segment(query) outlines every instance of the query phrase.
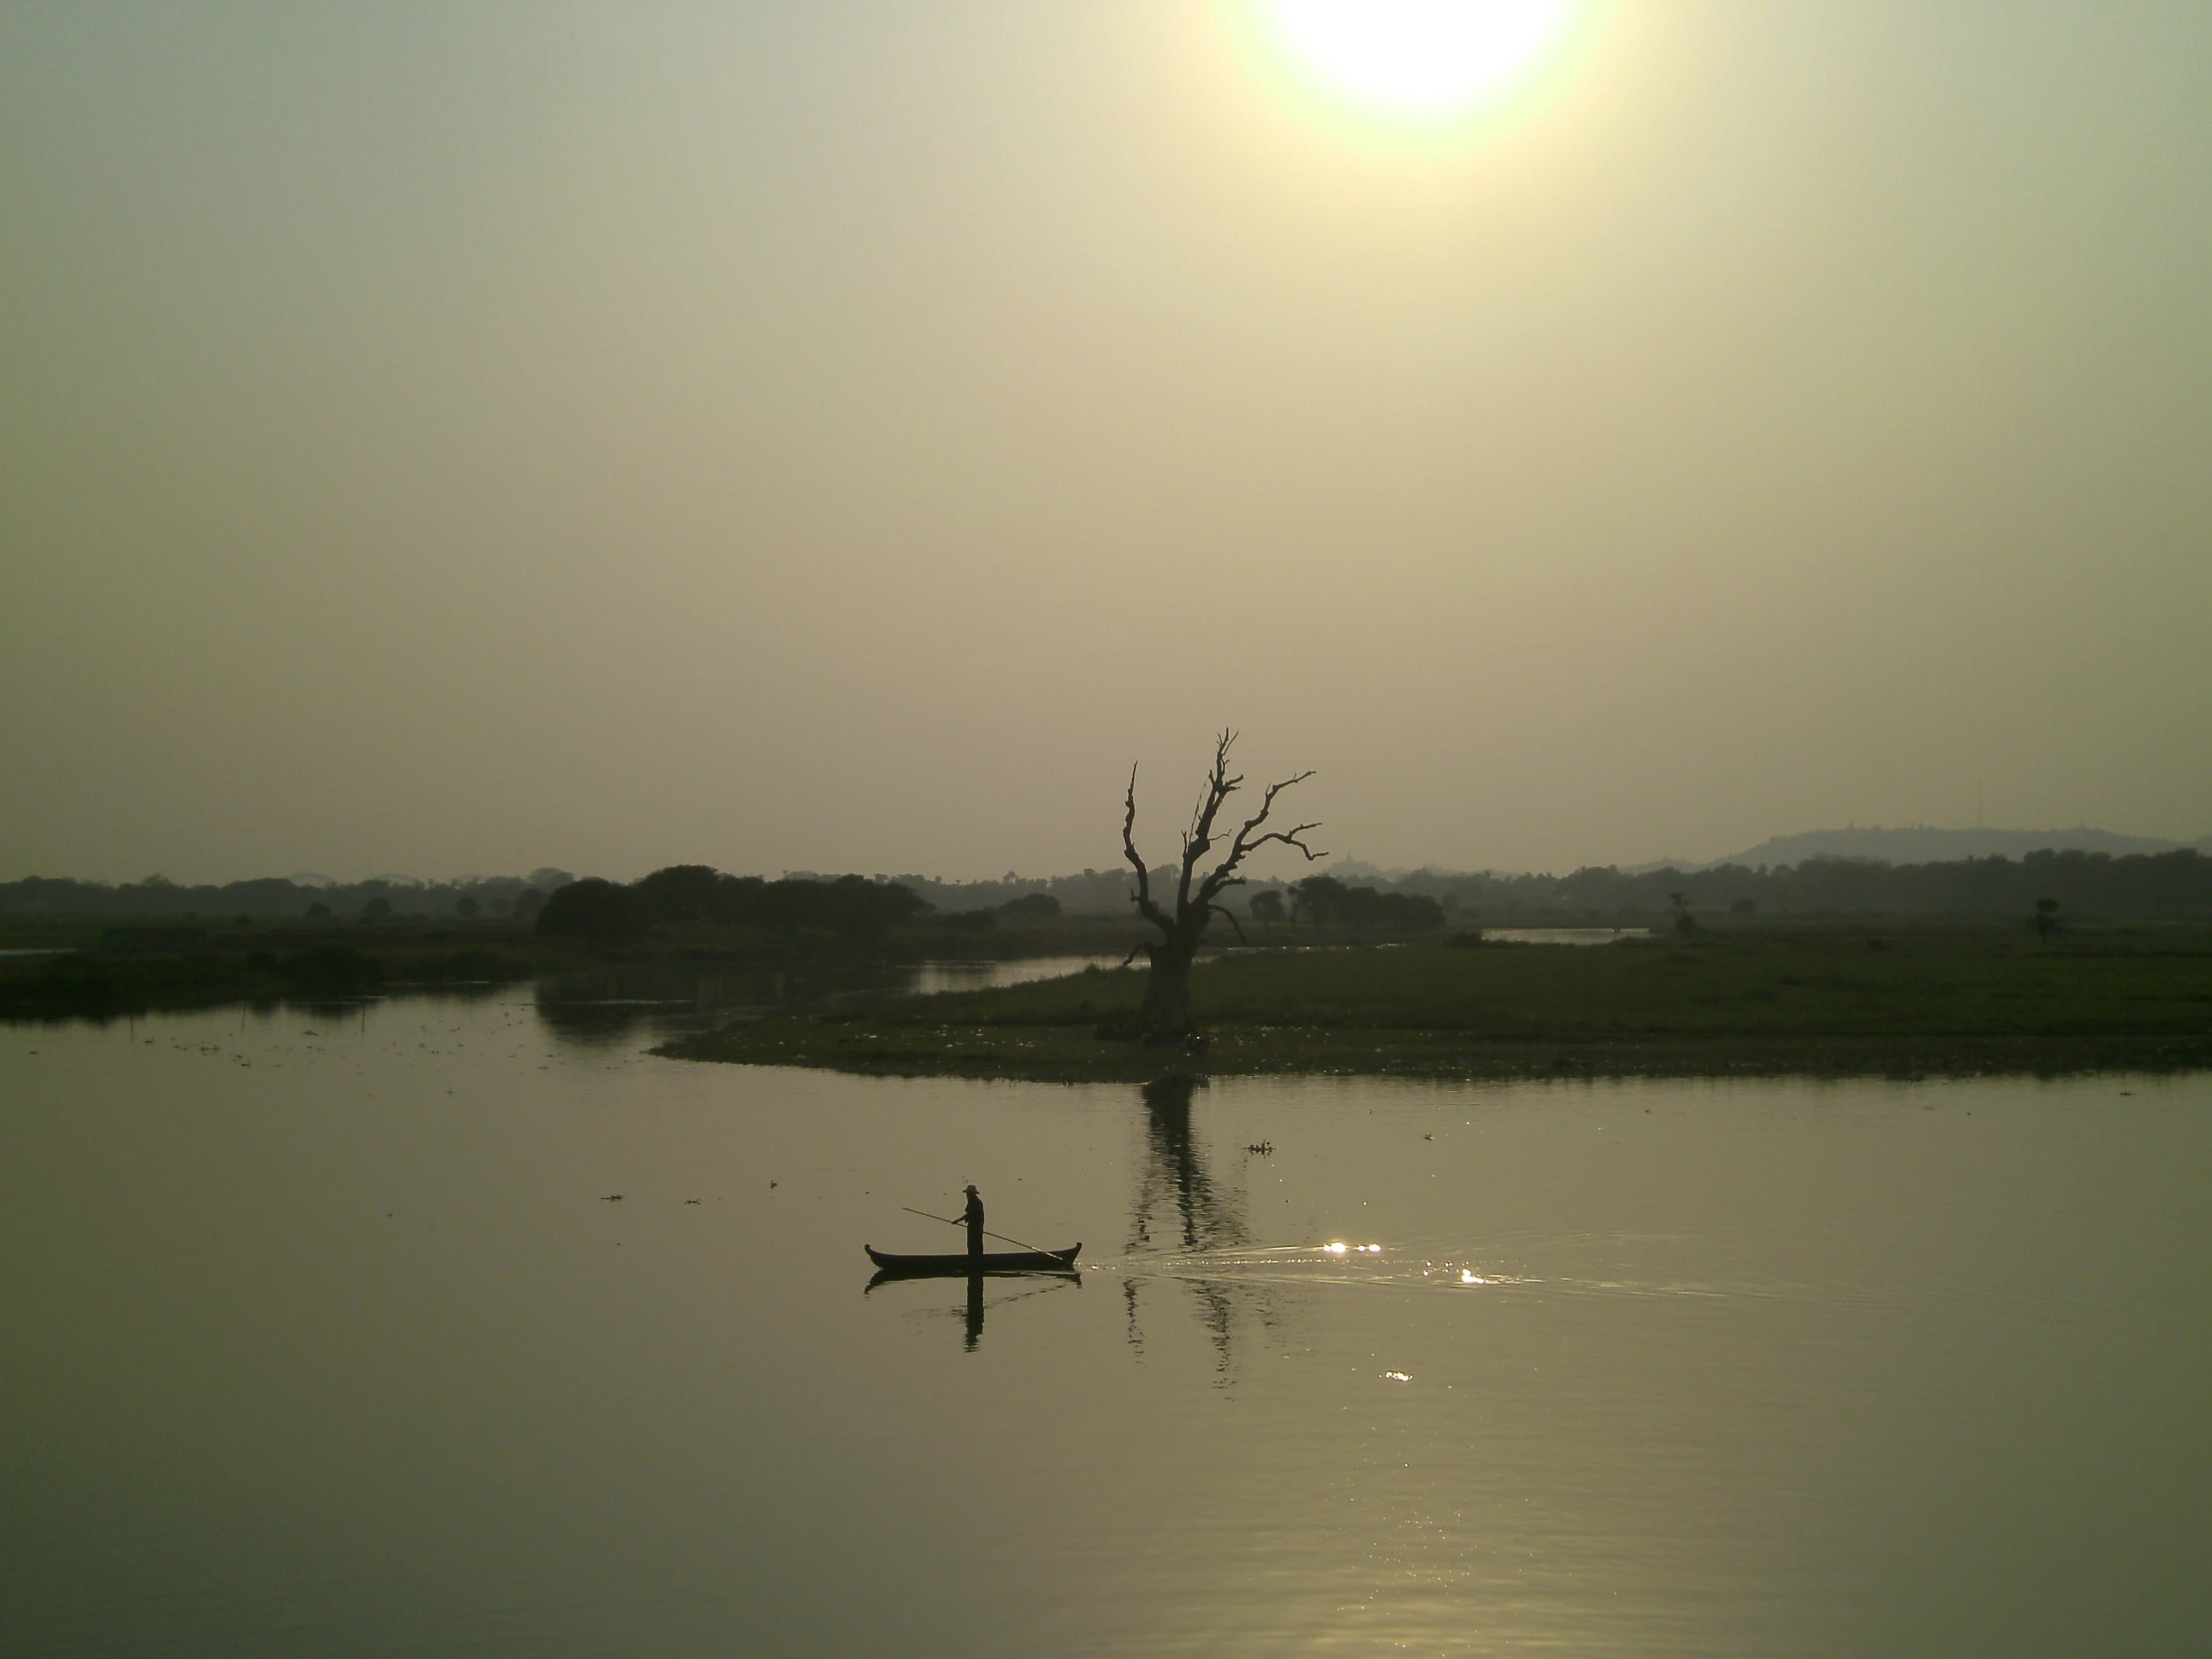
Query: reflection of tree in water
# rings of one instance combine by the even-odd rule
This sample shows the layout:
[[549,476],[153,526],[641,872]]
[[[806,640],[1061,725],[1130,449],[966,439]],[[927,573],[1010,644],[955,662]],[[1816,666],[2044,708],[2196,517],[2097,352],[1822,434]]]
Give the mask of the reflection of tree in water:
[[[1129,1253],[1172,1252],[1196,1255],[1251,1245],[1242,1196],[1215,1182],[1192,1131],[1192,1094],[1205,1080],[1170,1073],[1143,1086],[1148,1149],[1133,1210]],[[1273,1297],[1265,1287],[1178,1275],[1198,1304],[1199,1320],[1211,1335],[1221,1373],[1230,1370],[1234,1321],[1241,1308],[1271,1327],[1277,1322]],[[1143,1341],[1137,1318],[1138,1280],[1134,1276],[1124,1281],[1129,1343],[1141,1352]]]
[[679,965],[642,963],[573,970],[539,978],[535,998],[539,1017],[558,1040],[581,1047],[612,1049],[649,1036],[671,1036],[692,1028],[704,1017],[765,1008],[785,999],[785,974],[768,970],[704,973]]
[[843,997],[942,988],[927,981],[928,969],[864,962],[835,961],[726,966],[704,971],[681,961],[647,960],[582,965],[538,978],[535,1001],[542,1021],[563,1042],[591,1048],[616,1048],[646,1037],[671,1038],[736,1015],[826,1006]]
[[646,1027],[655,1010],[610,1005],[604,1002],[549,998],[541,993],[537,1001],[537,1012],[548,1029],[562,1042],[581,1047],[614,1050],[631,1044],[642,1027]]
[[1208,1172],[1194,1140],[1191,1121],[1192,1096],[1200,1081],[1171,1073],[1144,1085],[1142,1093],[1147,1112],[1148,1160],[1142,1174],[1132,1224],[1131,1251],[1154,1248],[1155,1213],[1164,1197],[1171,1201],[1176,1234],[1175,1247],[1192,1252],[1238,1247],[1249,1243],[1240,1200],[1221,1191]]

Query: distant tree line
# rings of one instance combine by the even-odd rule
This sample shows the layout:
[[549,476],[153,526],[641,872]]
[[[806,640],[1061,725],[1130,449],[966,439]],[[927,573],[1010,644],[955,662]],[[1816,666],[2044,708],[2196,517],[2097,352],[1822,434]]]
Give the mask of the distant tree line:
[[1399,890],[1427,890],[1455,911],[1524,913],[1541,910],[1670,913],[1678,908],[1672,895],[1681,893],[1688,909],[1710,912],[1797,914],[1876,912],[1899,914],[2026,915],[2043,899],[2056,900],[2068,913],[2148,918],[2212,917],[2212,860],[2189,848],[2154,853],[2121,855],[2069,850],[1912,864],[1825,857],[1769,867],[1722,865],[1700,870],[1660,869],[1629,874],[1611,866],[1585,867],[1561,878],[1546,875],[1406,876]]
[[762,928],[793,936],[804,930],[830,932],[856,942],[873,942],[894,928],[928,913],[930,906],[905,885],[853,874],[830,877],[799,876],[775,880],[724,873],[704,864],[666,866],[628,885],[589,877],[555,889],[536,917],[539,933],[612,944],[663,923]]
[[436,883],[385,877],[343,884],[264,877],[219,884],[181,884],[156,874],[137,882],[115,883],[35,876],[0,884],[0,915],[229,918],[375,919],[398,916],[529,916],[552,890],[575,879],[568,871],[546,867],[525,876],[470,877]]
[[[1323,888],[1316,908],[1302,908],[1296,882],[1256,880],[1244,892],[1246,912],[1266,922],[1271,901],[1302,921],[1395,929],[1428,925],[1404,910],[1385,920],[1373,905],[1394,895],[1432,899],[1444,914],[1635,912],[1672,916],[1678,891],[1693,911],[1790,914],[1861,912],[1986,915],[2030,913],[2037,898],[2056,898],[2068,913],[2154,918],[2212,916],[2212,858],[2188,848],[2139,854],[2044,850],[2016,858],[1994,856],[1906,864],[1828,856],[1769,866],[1723,865],[1694,871],[1671,866],[1634,872],[1593,865],[1566,874],[1422,870],[1393,875],[1373,873],[1356,886],[1337,876],[1310,877],[1375,899],[1339,900],[1331,888]],[[997,881],[951,882],[909,874],[895,877],[944,912],[999,908],[1025,893],[1050,894],[1070,913],[1128,915],[1131,878],[1127,870],[1091,870],[1050,878],[1007,874]],[[1172,880],[1173,866],[1161,866],[1152,878]]]
[[[1246,912],[1265,922],[1271,902],[1303,922],[1396,930],[1428,926],[1421,912],[1377,907],[1395,897],[1435,902],[1441,915],[1672,912],[1677,891],[1695,911],[1802,915],[1859,912],[1978,915],[2030,915],[2038,899],[2054,898],[2069,915],[2212,918],[2212,857],[2180,849],[2142,854],[2054,851],[1909,864],[1821,856],[1792,864],[1624,872],[1612,866],[1585,867],[1567,875],[1423,870],[1353,885],[1336,876],[1307,877],[1308,899],[1290,883],[1255,881],[1243,895]],[[530,917],[552,892],[576,882],[566,870],[540,869],[529,874],[430,883],[390,879],[322,884],[268,877],[216,885],[184,885],[157,877],[117,884],[43,876],[0,883],[0,915],[230,918]],[[997,881],[951,882],[907,874],[892,878],[792,873],[780,881],[724,875],[700,865],[677,865],[672,871],[705,871],[717,882],[750,883],[745,891],[826,887],[899,889],[920,907],[911,914],[1041,913],[1046,899],[1075,914],[1129,915],[1130,872],[1093,870],[1052,878],[1007,875]],[[670,911],[648,896],[645,922],[702,916],[700,877],[663,870],[625,888],[685,894]],[[814,896],[759,898],[758,925],[846,927],[840,921],[788,920],[789,908],[820,902]],[[723,897],[721,917],[756,901]],[[1153,877],[1172,880],[1172,866]]]
[[[996,880],[954,881],[913,873],[899,873],[889,879],[914,891],[940,913],[987,911],[1011,912],[1010,905],[1026,897],[1050,897],[1060,908],[1058,913],[1126,916],[1130,911],[1131,874],[1127,868],[1085,869],[1077,873],[1053,876],[1024,876],[1010,870]],[[1155,879],[1172,879],[1173,866],[1164,865],[1152,872]],[[793,871],[802,877],[813,872]]]
[[1254,895],[1247,905],[1253,915],[1265,922],[1287,917],[1317,927],[1348,927],[1355,931],[1419,931],[1442,926],[1446,917],[1440,901],[1425,895],[1395,890],[1384,891],[1371,885],[1352,886],[1324,873],[1303,878],[1289,885],[1287,896],[1268,890]]

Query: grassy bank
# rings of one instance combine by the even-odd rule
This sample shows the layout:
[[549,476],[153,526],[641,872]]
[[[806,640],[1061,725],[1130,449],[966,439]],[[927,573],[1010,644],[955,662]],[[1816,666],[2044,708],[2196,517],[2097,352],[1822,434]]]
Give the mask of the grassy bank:
[[[1333,950],[1233,952],[1198,965],[1193,990],[1211,1039],[1203,1053],[1179,1061],[1216,1074],[1291,1072],[1476,1076],[1814,1071],[1916,1074],[2212,1065],[2212,930],[2071,935],[2043,947],[2021,929],[1921,928],[1888,932],[1756,929],[1581,948],[1441,944]],[[682,1057],[880,1072],[1078,1080],[1149,1077],[1171,1058],[1096,1036],[1098,1025],[1135,1007],[1141,974],[1096,971],[1064,980],[868,1005],[730,1027],[675,1046]]]

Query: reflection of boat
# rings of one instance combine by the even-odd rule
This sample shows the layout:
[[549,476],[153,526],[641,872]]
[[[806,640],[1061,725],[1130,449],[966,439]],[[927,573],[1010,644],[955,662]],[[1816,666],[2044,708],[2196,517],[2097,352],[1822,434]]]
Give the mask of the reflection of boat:
[[1080,1244],[1058,1252],[1012,1252],[969,1254],[904,1255],[878,1252],[863,1245],[866,1254],[882,1277],[956,1277],[985,1274],[1034,1273],[1076,1273],[1076,1258],[1081,1248]]

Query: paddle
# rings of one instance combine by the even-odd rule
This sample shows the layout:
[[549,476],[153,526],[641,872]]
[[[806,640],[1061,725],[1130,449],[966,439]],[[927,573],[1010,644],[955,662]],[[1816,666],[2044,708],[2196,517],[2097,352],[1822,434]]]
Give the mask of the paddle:
[[[1041,1255],[1055,1255],[1059,1253],[1046,1251],[1022,1241],[985,1229],[985,1236],[1016,1246],[1020,1249]],[[963,1229],[966,1225],[964,1221],[941,1217],[904,1206],[900,1207],[908,1212]]]

